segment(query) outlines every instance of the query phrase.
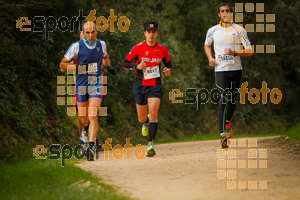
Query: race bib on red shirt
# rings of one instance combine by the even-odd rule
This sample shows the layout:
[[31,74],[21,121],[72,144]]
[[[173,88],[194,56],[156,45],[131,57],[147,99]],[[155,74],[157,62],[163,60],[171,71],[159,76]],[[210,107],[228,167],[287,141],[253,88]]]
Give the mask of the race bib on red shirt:
[[157,64],[156,66],[146,67],[147,68],[143,70],[144,79],[145,79],[148,80],[146,79],[156,78],[160,77],[159,67]]

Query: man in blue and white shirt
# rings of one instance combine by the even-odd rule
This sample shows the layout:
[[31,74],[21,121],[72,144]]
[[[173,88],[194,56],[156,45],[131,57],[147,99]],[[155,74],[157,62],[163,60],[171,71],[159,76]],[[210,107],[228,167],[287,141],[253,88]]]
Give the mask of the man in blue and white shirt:
[[[71,72],[76,71],[76,92],[78,111],[78,115],[83,125],[83,134],[88,135],[89,139],[89,146],[87,150],[87,160],[94,160],[95,149],[95,141],[98,130],[98,112],[102,101],[104,89],[103,86],[103,66],[107,67],[110,73],[115,74],[115,70],[111,65],[110,59],[107,53],[105,42],[97,39],[98,29],[97,31],[95,23],[88,21],[83,24],[83,32],[84,38],[72,44],[64,56],[60,64],[60,68],[62,72]],[[77,60],[78,65],[73,64],[72,60]]]

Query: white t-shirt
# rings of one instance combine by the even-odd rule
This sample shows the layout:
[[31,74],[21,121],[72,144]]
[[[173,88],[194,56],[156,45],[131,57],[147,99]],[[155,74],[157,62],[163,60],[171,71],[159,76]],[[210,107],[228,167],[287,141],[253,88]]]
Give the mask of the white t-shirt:
[[238,25],[234,24],[230,27],[225,28],[218,24],[209,29],[206,36],[205,45],[210,46],[214,41],[215,63],[215,71],[229,71],[240,70],[242,69],[241,60],[239,56],[225,55],[225,48],[229,48],[233,51],[237,51],[243,49],[243,47],[248,49],[251,48],[251,44],[247,36],[247,33],[244,28]]
[[[66,59],[70,61],[74,59],[78,59],[77,58],[79,51],[79,41],[78,41],[74,43],[69,47],[69,48],[65,54],[64,56]],[[106,43],[104,41],[100,40],[103,52],[103,57],[106,57],[107,56]],[[85,43],[83,43],[87,46],[86,47],[90,49],[94,49],[96,46],[97,42],[95,42],[95,44],[90,46]]]

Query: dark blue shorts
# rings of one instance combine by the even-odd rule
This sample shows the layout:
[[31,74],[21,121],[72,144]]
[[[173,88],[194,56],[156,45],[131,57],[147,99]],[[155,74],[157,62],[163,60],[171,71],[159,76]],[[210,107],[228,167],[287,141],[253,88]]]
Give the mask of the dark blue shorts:
[[94,89],[94,90],[90,92],[90,95],[87,88],[87,91],[86,89],[85,95],[83,92],[83,94],[78,92],[78,89],[76,94],[77,100],[77,102],[84,102],[89,100],[89,98],[101,98],[102,100],[103,96],[103,87],[97,88],[94,86],[92,86],[96,88]]
[[101,98],[102,100],[103,96],[104,95],[98,94],[100,95],[96,94],[91,95],[87,94],[84,95],[76,94],[77,98],[77,101],[80,102],[84,102],[89,100],[89,98]]
[[134,85],[133,88],[133,94],[135,101],[138,105],[145,105],[148,103],[147,99],[150,98],[158,98],[162,99],[162,88],[160,85],[156,86],[140,86]]

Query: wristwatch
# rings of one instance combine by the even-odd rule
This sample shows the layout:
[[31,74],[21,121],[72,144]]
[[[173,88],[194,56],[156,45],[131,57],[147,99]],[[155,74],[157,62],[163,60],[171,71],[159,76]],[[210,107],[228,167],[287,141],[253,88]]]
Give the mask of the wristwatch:
[[238,52],[236,51],[234,51],[234,57],[238,55]]

